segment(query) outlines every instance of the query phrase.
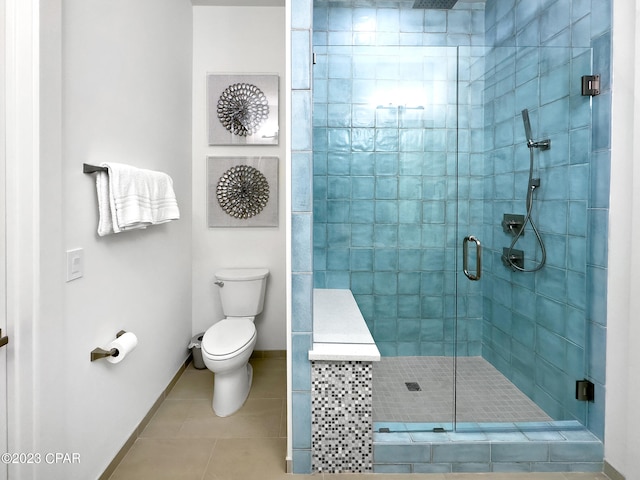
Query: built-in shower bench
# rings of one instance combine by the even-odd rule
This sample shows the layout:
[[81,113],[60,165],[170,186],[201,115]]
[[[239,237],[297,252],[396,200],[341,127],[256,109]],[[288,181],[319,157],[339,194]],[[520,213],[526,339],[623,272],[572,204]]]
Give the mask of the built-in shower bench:
[[351,291],[346,289],[314,289],[313,296],[313,348],[309,353],[309,360],[350,361],[380,361],[380,354],[378,349],[355,300]]
[[312,471],[317,472],[337,473],[342,472],[373,472],[373,451],[372,362],[380,360],[380,353],[361,313],[351,291],[344,289],[315,289],[313,293],[313,346],[309,353],[312,372],[311,398],[312,428]]

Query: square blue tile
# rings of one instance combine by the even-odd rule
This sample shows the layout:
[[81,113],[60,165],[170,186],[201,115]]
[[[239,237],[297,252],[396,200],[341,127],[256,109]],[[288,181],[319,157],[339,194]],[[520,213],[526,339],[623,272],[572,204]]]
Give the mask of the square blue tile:
[[351,250],[351,271],[373,271],[373,249],[367,248],[356,248]]
[[[375,181],[374,177],[370,176],[363,176],[359,177],[352,177],[351,193],[353,199],[373,199],[375,190]],[[585,213],[585,220],[586,218],[586,211]]]
[[[374,225],[374,246],[379,247],[393,247],[397,245],[398,239],[398,228],[396,224],[392,223],[388,224],[378,224]],[[376,207],[376,213],[378,213],[377,206]],[[376,202],[377,204],[382,203],[380,202]],[[376,215],[376,219],[378,218]]]
[[327,186],[327,199],[351,199],[351,180],[349,177],[337,176],[329,176]]
[[398,180],[398,198],[405,200],[411,200],[409,199],[417,200],[422,198],[422,181],[420,177],[416,176],[401,176]]
[[[348,222],[351,214],[350,210],[351,206],[350,201],[346,200],[328,200],[326,203],[326,219],[329,224],[344,224]],[[332,228],[336,228],[332,225],[329,226],[329,232]]]
[[[363,222],[364,224],[352,224],[351,231],[351,247],[371,247],[374,245],[373,234],[373,225],[368,222]],[[373,218],[372,214],[370,218]],[[353,209],[353,203],[352,206]]]
[[[393,272],[374,272],[374,293],[383,296],[395,295],[397,292],[397,274]],[[395,297],[391,299],[385,300],[385,302],[391,302],[396,303],[396,299]],[[381,300],[386,297],[378,297],[375,301]]]
[[351,174],[355,176],[370,176],[374,174],[375,154],[371,152],[354,151],[351,155]]
[[422,202],[418,200],[400,200],[398,203],[398,219],[400,223],[409,224],[421,228],[419,224],[421,223],[423,215],[422,208]]
[[373,273],[369,272],[361,272],[355,271],[350,274],[351,279],[350,286],[351,291],[355,295],[371,295],[373,292]]
[[[400,224],[398,227],[398,245],[401,247],[407,247],[411,248],[416,247],[420,247],[421,243],[421,236],[422,232],[421,228],[417,225],[407,224]],[[416,267],[411,267],[409,268],[413,269]]]
[[[370,224],[374,222],[375,203],[373,201],[363,200],[355,200],[350,203],[351,222],[355,225],[352,226],[356,227],[356,224]],[[372,242],[368,243],[372,245]]]
[[385,271],[396,271],[398,267],[398,251],[394,249],[376,248],[374,255],[374,268],[376,272]]
[[353,128],[351,131],[351,148],[353,152],[372,152],[374,149],[375,142],[373,130],[368,128]]
[[378,177],[375,181],[375,195],[377,199],[397,199],[398,195],[398,181],[396,177]]
[[413,282],[417,275],[418,279],[413,286],[419,292],[420,284],[419,277],[420,273],[416,272],[420,269],[422,255],[422,251],[418,249],[400,249],[399,252],[398,263],[399,261],[400,274],[404,274],[408,275],[407,278],[411,278]]

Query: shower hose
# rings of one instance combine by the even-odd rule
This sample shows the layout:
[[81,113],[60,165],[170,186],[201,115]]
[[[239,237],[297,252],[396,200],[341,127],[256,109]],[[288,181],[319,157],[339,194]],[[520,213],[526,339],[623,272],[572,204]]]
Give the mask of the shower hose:
[[[530,157],[530,162],[527,194],[526,199],[526,216],[521,227],[515,235],[505,256],[505,260],[513,270],[525,273],[532,273],[541,269],[544,265],[546,261],[546,248],[536,225],[531,217],[533,204],[533,194],[535,189],[539,187],[539,180],[533,180],[534,158],[534,147],[529,145]],[[526,269],[516,264],[513,259],[512,252],[516,244],[524,232],[527,222],[531,225],[532,229],[541,248],[541,260],[534,268]]]

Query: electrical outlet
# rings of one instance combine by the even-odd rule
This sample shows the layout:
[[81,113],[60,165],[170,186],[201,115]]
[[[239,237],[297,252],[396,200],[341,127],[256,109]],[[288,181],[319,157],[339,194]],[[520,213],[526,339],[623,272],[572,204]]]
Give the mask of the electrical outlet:
[[84,271],[84,253],[82,248],[75,249],[66,251],[66,261],[67,271],[66,280],[67,282],[83,277]]

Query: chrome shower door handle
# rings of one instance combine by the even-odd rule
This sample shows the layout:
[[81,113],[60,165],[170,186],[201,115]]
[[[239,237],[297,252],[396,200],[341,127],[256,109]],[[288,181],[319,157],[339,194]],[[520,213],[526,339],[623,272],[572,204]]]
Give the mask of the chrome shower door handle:
[[[463,241],[463,271],[466,277],[473,281],[478,281],[481,277],[481,257],[482,249],[480,241],[476,237],[472,236],[466,236]],[[476,245],[476,270],[475,275],[470,273],[468,270],[468,243],[473,241]]]

